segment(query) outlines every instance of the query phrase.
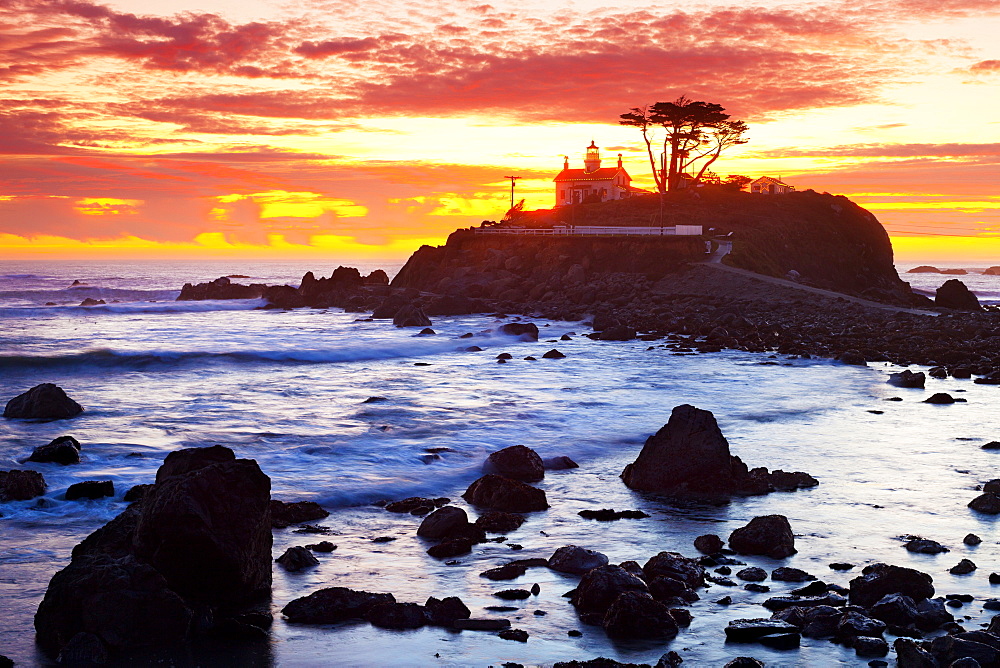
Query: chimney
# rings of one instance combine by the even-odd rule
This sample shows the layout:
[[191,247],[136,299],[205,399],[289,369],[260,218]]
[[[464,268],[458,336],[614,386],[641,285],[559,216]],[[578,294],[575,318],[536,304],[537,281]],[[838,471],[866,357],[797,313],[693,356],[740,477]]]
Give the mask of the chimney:
[[565,170],[569,168],[568,165],[568,156],[564,156],[564,162],[563,169]]
[[618,169],[622,169],[623,166],[622,161],[622,155],[620,152],[618,155]]

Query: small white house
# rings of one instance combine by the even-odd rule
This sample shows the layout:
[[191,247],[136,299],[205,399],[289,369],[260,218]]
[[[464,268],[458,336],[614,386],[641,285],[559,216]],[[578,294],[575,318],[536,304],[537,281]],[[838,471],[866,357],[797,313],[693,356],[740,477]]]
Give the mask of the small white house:
[[795,191],[795,187],[785,183],[778,179],[771,177],[765,176],[757,179],[750,184],[750,192],[757,194],[783,194]]

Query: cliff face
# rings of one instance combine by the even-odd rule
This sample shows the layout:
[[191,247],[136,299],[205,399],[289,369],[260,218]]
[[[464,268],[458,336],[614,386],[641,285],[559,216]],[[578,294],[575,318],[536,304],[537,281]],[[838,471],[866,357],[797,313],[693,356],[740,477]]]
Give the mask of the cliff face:
[[611,291],[630,274],[639,282],[658,280],[670,273],[679,271],[692,261],[704,259],[706,246],[701,239],[688,237],[624,238],[598,238],[498,235],[477,234],[464,229],[452,234],[445,245],[437,247],[423,246],[415,252],[393,280],[391,286],[472,297],[485,297],[511,301],[540,300],[550,293],[567,296],[576,302],[592,302],[603,290]]

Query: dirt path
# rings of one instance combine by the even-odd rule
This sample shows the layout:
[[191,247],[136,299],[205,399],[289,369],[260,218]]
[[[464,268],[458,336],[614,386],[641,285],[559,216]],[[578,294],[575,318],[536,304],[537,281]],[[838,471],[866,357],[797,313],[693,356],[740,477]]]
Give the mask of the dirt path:
[[885,304],[828,290],[800,284],[789,280],[759,274],[746,270],[736,268],[721,264],[721,255],[716,258],[714,256],[707,261],[699,264],[712,270],[730,273],[763,282],[783,287],[825,296],[829,298],[840,299],[871,308],[917,315],[938,316],[937,312],[927,310],[902,307]]

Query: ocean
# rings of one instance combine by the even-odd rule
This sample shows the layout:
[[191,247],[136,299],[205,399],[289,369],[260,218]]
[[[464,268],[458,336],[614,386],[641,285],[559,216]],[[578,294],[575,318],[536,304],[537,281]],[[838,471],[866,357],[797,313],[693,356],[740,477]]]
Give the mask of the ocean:
[[[52,575],[68,563],[72,546],[125,508],[122,496],[132,485],[151,482],[165,454],[177,448],[222,444],[257,462],[272,481],[272,497],[287,501],[316,500],[325,506],[336,552],[320,556],[321,566],[298,574],[274,570],[272,642],[256,655],[230,659],[231,665],[488,666],[510,661],[533,666],[600,656],[654,664],[665,651],[676,650],[692,666],[720,666],[737,655],[755,656],[771,666],[868,664],[843,646],[806,638],[798,651],[726,644],[723,631],[729,619],[771,616],[759,603],[800,585],[768,581],[770,595],[713,584],[690,609],[695,621],[671,642],[609,641],[600,628],[582,624],[564,595],[578,578],[535,568],[513,582],[492,583],[478,574],[513,558],[548,557],[560,546],[574,544],[602,551],[614,562],[646,560],[664,549],[694,556],[693,537],[710,532],[724,537],[756,515],[784,514],[792,524],[799,553],[785,560],[741,556],[749,566],[802,568],[826,582],[845,585],[866,565],[879,560],[931,573],[939,595],[967,592],[977,600],[952,611],[968,630],[991,619],[982,602],[1000,592],[986,577],[1000,566],[1000,540],[992,520],[966,508],[978,486],[996,475],[999,454],[979,447],[999,438],[1000,388],[956,379],[929,379],[925,391],[887,386],[888,365],[848,366],[827,360],[745,353],[676,354],[647,341],[599,342],[583,337],[583,324],[530,318],[542,331],[539,342],[519,342],[490,332],[514,317],[470,316],[434,318],[432,337],[335,309],[257,310],[258,300],[174,302],[182,284],[241,274],[240,282],[297,283],[306,270],[328,276],[333,268],[307,263],[49,262],[0,262],[0,400],[5,401],[39,383],[56,382],[87,409],[79,418],[47,422],[0,421],[0,469],[33,469],[44,474],[49,490],[41,499],[0,504],[0,652],[23,665],[45,665],[33,642],[32,616]],[[684,402],[713,411],[734,452],[751,466],[807,471],[821,481],[814,489],[733,500],[727,504],[675,503],[628,490],[617,476],[676,407]],[[428,545],[414,534],[421,518],[390,513],[373,503],[416,495],[449,497],[476,516],[460,497],[490,452],[519,443],[548,456],[567,455],[581,468],[547,473],[542,483],[552,509],[534,514],[503,543],[485,543],[450,564],[425,555]],[[364,624],[318,627],[287,625],[277,612],[290,600],[330,585],[393,593],[400,602],[458,595],[477,616],[504,616],[531,635],[527,644],[504,640],[490,633],[440,630],[386,631]],[[23,464],[33,448],[67,433],[82,443],[81,464]],[[86,480],[113,480],[115,498],[72,502],[62,499],[69,484]],[[539,583],[541,592],[508,613],[489,612],[496,590]],[[578,517],[580,509],[643,509],[651,518],[602,523]],[[912,534],[936,539],[952,551],[934,556],[908,553],[901,537]],[[1000,302],[1000,277],[961,276],[986,302]],[[316,539],[288,529],[274,531],[274,555]],[[951,276],[900,273],[915,286],[938,285]],[[940,390],[968,400],[944,407],[921,403]],[[971,558],[980,568],[966,577],[947,573],[962,558]],[[525,361],[553,348],[564,352],[566,359]],[[224,658],[192,657],[188,665],[226,665]],[[976,548],[961,542],[970,531],[984,538]],[[851,572],[830,570],[832,561],[856,564]],[[101,306],[78,306],[87,297],[109,302]],[[506,365],[495,362],[502,351],[514,356]]]

